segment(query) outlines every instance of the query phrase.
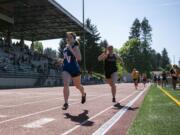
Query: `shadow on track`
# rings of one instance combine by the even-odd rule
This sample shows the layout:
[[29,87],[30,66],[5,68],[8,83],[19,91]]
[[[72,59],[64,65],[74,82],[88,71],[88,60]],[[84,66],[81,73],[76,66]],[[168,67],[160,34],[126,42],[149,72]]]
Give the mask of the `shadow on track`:
[[139,109],[139,107],[134,107],[134,108],[121,105],[122,104],[119,103],[115,104],[113,109],[119,110],[123,108],[123,107],[127,109],[127,110],[136,111],[134,110]]
[[68,113],[63,114],[67,117],[64,118],[69,119],[74,122],[78,123],[83,126],[93,126],[94,122],[92,121],[87,120],[89,119],[88,112],[88,110],[84,110],[84,112],[83,112],[77,116],[72,115]]

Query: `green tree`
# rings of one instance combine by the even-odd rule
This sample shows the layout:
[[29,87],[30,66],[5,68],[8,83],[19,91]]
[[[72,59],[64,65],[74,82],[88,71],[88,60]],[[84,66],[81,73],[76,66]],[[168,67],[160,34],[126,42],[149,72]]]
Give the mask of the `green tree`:
[[[100,73],[103,73],[103,62],[99,62],[97,59],[97,58],[102,52],[102,48],[98,42],[99,42],[100,38],[100,33],[98,31],[97,27],[93,24],[92,24],[90,19],[87,19],[86,22],[86,26],[90,31],[91,29],[92,35],[88,34],[84,37],[86,37],[85,48],[86,66],[87,70]],[[80,44],[81,53],[83,54],[84,47],[83,45],[82,38],[80,41],[81,46]],[[81,66],[82,66],[82,62],[84,61],[82,58]]]
[[127,71],[130,72],[131,72],[133,68],[135,68],[141,72],[141,73],[145,73],[149,74],[150,70],[151,70],[150,55],[150,49],[145,47],[143,43],[139,40],[137,38],[133,38],[129,40],[123,45],[123,46],[120,50],[120,54],[123,60],[125,65],[124,65]]
[[106,48],[108,45],[108,41],[106,40],[104,40],[100,42],[100,46],[103,48]]
[[152,36],[151,31],[152,33],[152,28],[149,23],[149,22],[146,17],[142,20],[141,25],[142,37],[142,41],[149,45],[151,44],[152,40]]
[[37,41],[35,42],[34,43],[34,50],[41,54],[43,54],[43,46],[42,42]]
[[140,55],[139,57],[140,52],[139,50],[141,42],[137,39],[135,38],[131,38],[133,39],[128,40],[123,46],[120,50],[120,54],[123,60],[125,65],[124,65],[128,72],[131,72],[134,67],[135,69],[135,67],[139,69],[139,68],[138,64],[139,66]]
[[57,58],[57,54],[56,50],[54,50],[51,48],[47,48],[44,50],[44,54],[48,57],[53,59]]
[[151,49],[150,53],[151,55],[150,59],[151,57],[151,66],[152,70],[156,70],[157,69],[157,65],[156,52],[154,49]]
[[140,39],[141,29],[141,24],[139,20],[139,19],[136,18],[132,25],[130,32],[129,40],[130,39],[135,38]]
[[66,45],[65,37],[64,39],[63,37],[60,41],[58,49],[58,57],[63,58],[63,51]]
[[162,61],[162,57],[160,53],[156,53],[156,62],[157,66],[156,64],[157,68],[156,70],[157,70],[161,69]]
[[157,61],[156,60],[153,64],[152,61],[152,59],[156,58],[156,52],[152,50],[150,46],[152,41],[152,39],[151,35],[152,29],[150,25],[148,20],[145,18],[143,19],[141,23],[140,23],[139,19],[136,18],[134,21],[130,30],[130,34],[129,39],[123,46],[120,50],[121,57],[122,57],[125,64],[125,66],[128,72],[131,72],[133,68],[137,68],[141,73],[145,73],[149,74],[150,72],[153,68],[157,68],[156,65],[157,65]]
[[161,62],[161,66],[163,69],[167,69],[169,67],[170,63],[170,59],[169,59],[167,50],[164,48],[162,51],[162,55],[161,53],[162,57]]

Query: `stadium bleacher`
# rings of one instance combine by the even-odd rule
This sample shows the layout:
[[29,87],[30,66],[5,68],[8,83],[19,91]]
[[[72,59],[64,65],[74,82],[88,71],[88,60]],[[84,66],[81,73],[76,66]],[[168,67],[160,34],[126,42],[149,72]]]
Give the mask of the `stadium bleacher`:
[[[80,36],[92,34],[91,31],[69,12],[60,5],[54,0],[28,0],[24,1],[2,0],[0,6],[1,10],[0,23],[0,82],[0,88],[19,87],[47,86],[57,86],[62,85],[61,72],[62,68],[57,66],[55,61],[47,56],[38,53],[34,51],[33,46],[29,48],[28,46],[24,44],[24,40],[29,41],[38,41],[52,39],[63,38],[65,33],[68,31],[73,31]],[[99,79],[97,78],[87,80],[82,74],[82,82],[88,84],[92,84],[99,82]],[[19,39],[21,42],[12,43],[12,39]]]
[[[43,54],[39,54],[38,52],[32,50],[26,45],[19,42],[8,44],[1,37],[0,42],[0,77],[3,81],[5,77],[7,82],[1,81],[0,84],[0,88],[8,88],[9,86],[14,87],[26,87],[24,83],[25,78],[26,80],[30,81],[29,84],[31,86],[26,86],[28,87],[53,86],[61,86],[62,84],[62,77],[61,79],[62,68],[60,65],[56,65],[56,61],[53,59]],[[104,83],[103,79],[102,78],[94,77],[90,77],[86,74],[82,74],[82,83],[87,85],[94,84]],[[11,82],[16,82],[16,83],[9,85],[10,80],[8,82],[7,79],[14,79],[15,80]],[[19,79],[18,84],[17,82],[17,78]],[[22,85],[20,84],[22,81]]]
[[[17,42],[18,43],[7,44],[1,37],[0,42],[0,77],[3,78],[20,78],[24,79],[25,78],[29,78],[36,79],[34,86],[44,86],[44,82],[45,83],[47,78],[51,77],[56,78],[52,80],[54,80],[54,84],[59,85],[63,84],[62,83],[61,77],[61,71],[60,73],[61,67],[56,65],[55,64],[55,60],[51,59],[46,56],[33,51],[26,45],[24,43],[23,45]],[[53,84],[52,82],[51,87]]]

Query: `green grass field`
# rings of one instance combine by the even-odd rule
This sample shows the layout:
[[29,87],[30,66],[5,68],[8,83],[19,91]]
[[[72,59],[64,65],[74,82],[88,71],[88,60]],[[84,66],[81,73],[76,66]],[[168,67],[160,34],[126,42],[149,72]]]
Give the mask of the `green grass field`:
[[164,89],[174,97],[180,101],[180,90],[173,90],[170,88],[162,88]]
[[180,107],[179,107],[170,99],[156,87],[154,86],[152,86],[149,91],[146,97],[145,98],[143,103],[136,118],[131,127],[128,131],[128,135],[180,135]]

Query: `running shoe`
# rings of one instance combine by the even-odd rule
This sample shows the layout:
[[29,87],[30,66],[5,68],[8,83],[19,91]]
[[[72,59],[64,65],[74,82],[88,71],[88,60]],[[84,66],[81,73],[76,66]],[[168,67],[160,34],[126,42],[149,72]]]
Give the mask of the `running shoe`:
[[67,110],[69,105],[67,104],[69,103],[66,103],[64,104],[62,109],[65,110]]
[[112,98],[112,102],[116,102],[116,99],[114,98]]
[[86,92],[84,96],[82,96],[81,102],[83,105],[86,101]]

